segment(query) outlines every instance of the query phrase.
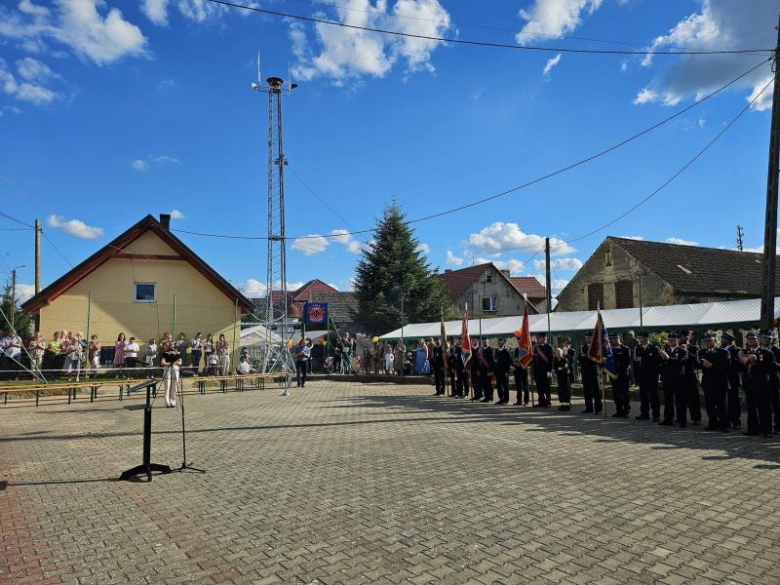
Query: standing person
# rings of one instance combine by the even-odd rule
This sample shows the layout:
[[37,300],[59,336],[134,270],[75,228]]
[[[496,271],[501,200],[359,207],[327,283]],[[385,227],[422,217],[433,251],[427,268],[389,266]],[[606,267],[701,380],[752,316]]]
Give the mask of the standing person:
[[200,363],[202,355],[202,333],[198,332],[190,341],[191,353],[191,364],[193,373],[196,378],[199,375],[200,369]]
[[172,408],[176,406],[176,395],[179,383],[180,375],[180,368],[182,364],[181,357],[178,351],[176,344],[174,344],[170,334],[166,333],[162,345],[162,350],[160,354],[160,362],[163,369],[163,386],[165,393],[166,406]]
[[188,367],[187,353],[190,343],[187,338],[184,332],[180,332],[179,336],[176,342],[177,351],[179,352],[182,363],[182,368]]
[[137,366],[138,353],[140,352],[140,348],[135,338],[131,336],[124,347],[125,367],[132,371],[127,375],[132,376],[134,375],[133,369]]
[[100,368],[100,363],[101,345],[97,334],[93,334],[92,333],[88,350],[89,366],[94,373],[97,374]]
[[[59,363],[61,352],[61,333],[58,331],[54,332],[52,341],[48,342],[43,364],[45,371],[49,372],[49,377],[53,377],[57,377],[56,370],[60,369]],[[51,371],[55,371],[54,376],[52,376]]]
[[75,371],[75,381],[79,381],[82,364],[84,361],[85,355],[85,351],[83,335],[81,332],[78,332],[68,347],[68,360],[67,371],[69,375]]
[[698,358],[702,371],[702,385],[709,422],[705,430],[728,432],[729,428],[729,423],[726,411],[726,399],[728,391],[728,380],[730,368],[730,355],[727,349],[716,346],[716,333],[708,332],[703,338],[706,347],[699,351]]
[[634,331],[629,329],[626,333],[626,337],[624,345],[629,348],[631,361],[630,364],[630,380],[636,384],[635,374],[638,370],[636,362],[636,350],[639,344]]
[[444,360],[444,349],[441,343],[441,339],[437,338],[431,350],[430,362],[433,373],[435,388],[435,396],[444,396],[446,392],[446,386]]
[[[42,335],[39,331],[36,331],[28,346],[31,359],[31,365],[34,372],[40,372],[43,363],[43,359],[46,348],[46,343]],[[0,332],[0,338],[3,337],[2,332]]]
[[462,386],[459,392],[458,388],[459,383],[457,375],[455,347],[458,346],[459,352],[459,345],[457,339],[451,339],[447,344],[445,348],[446,360],[446,369],[450,384],[450,396],[455,397],[460,393],[462,396]]
[[5,379],[18,379],[18,375],[20,368],[20,363],[23,344],[21,339],[17,334],[15,330],[11,329],[8,334],[4,339],[3,345],[3,349],[5,353],[5,367],[7,374]]
[[[659,352],[661,360],[660,376],[664,400],[663,420],[659,423],[663,426],[673,426],[675,421],[676,402],[679,400],[677,394],[680,390],[680,380],[682,376],[682,367],[675,356],[681,351],[678,347],[678,335],[675,331],[668,333],[666,345]],[[686,426],[683,422],[682,426]]]
[[477,338],[471,340],[471,357],[468,363],[470,376],[471,386],[473,390],[473,396],[470,401],[480,401],[483,397],[483,389],[479,373],[480,361],[478,356],[479,352],[479,344]]
[[775,366],[775,375],[773,378],[773,385],[770,391],[770,407],[772,411],[772,416],[774,424],[773,426],[775,434],[780,434],[780,370],[777,369],[780,367],[780,348],[773,345],[774,333],[770,330],[768,331],[762,331],[759,335],[759,341],[762,348],[769,349],[774,354]]
[[557,380],[559,405],[558,411],[569,411],[571,407],[571,377],[572,369],[568,354],[563,348],[556,348],[553,365]]
[[[685,348],[687,355],[684,360],[684,369],[682,378],[680,382],[682,390],[684,393],[688,411],[690,415],[693,426],[701,424],[701,413],[699,393],[699,382],[697,370],[698,362],[697,358],[698,354],[698,349],[690,340],[693,332],[688,330],[679,331],[679,346]],[[679,413],[678,417],[682,418]]]
[[581,412],[599,414],[602,410],[602,400],[600,384],[598,373],[598,365],[589,357],[590,345],[592,337],[592,333],[586,333],[584,337],[585,341],[581,347],[578,357],[580,368],[580,374],[583,387],[583,393],[585,404],[585,409]]
[[218,356],[218,360],[219,373],[221,376],[225,376],[229,375],[230,361],[230,347],[226,339],[224,334],[220,334],[216,347],[216,351]]
[[618,418],[628,418],[630,410],[629,387],[631,376],[631,371],[632,357],[629,347],[621,343],[619,334],[615,333],[609,333],[609,340],[612,350],[612,357],[615,368],[615,373],[608,372],[611,382],[613,391],[613,399],[616,407],[616,411],[612,416]]
[[660,422],[660,403],[658,395],[658,384],[661,362],[661,358],[658,348],[653,344],[649,342],[649,333],[642,331],[637,334],[638,344],[634,350],[634,368],[635,366],[634,379],[639,387],[640,397],[640,414],[634,419],[639,420],[650,420],[652,415],[652,422]]
[[536,407],[547,407],[551,406],[551,382],[554,365],[554,352],[552,346],[547,343],[547,333],[541,332],[536,335],[536,343],[533,350],[533,374],[539,397]]
[[494,361],[493,350],[490,346],[488,338],[482,339],[482,344],[477,353],[479,369],[479,374],[483,397],[481,402],[489,403],[493,403],[493,388],[491,378],[494,368]]
[[530,399],[530,393],[528,371],[527,366],[523,366],[520,361],[521,355],[521,351],[519,347],[514,349],[514,361],[513,365],[514,373],[514,378],[517,394],[516,402],[513,404],[516,406],[529,404]]
[[509,375],[512,364],[512,357],[507,347],[505,338],[499,338],[498,343],[498,347],[494,352],[494,367],[498,396],[498,405],[505,405],[509,403]]
[[307,344],[306,339],[301,339],[296,348],[294,354],[296,369],[296,375],[297,387],[305,387],[306,378],[308,369],[308,363],[311,356],[310,349]]
[[385,347],[384,362],[384,373],[389,376],[393,371],[394,357],[392,347],[388,342]]
[[562,338],[563,348],[563,352],[568,359],[570,367],[570,382],[573,384],[576,378],[577,362],[577,353],[575,349],[571,346],[571,340],[567,337]]
[[468,395],[468,383],[465,379],[466,375],[466,370],[464,366],[462,347],[459,340],[455,338],[451,347],[450,363],[453,379],[455,383],[453,397],[460,399]]
[[156,359],[160,348],[157,343],[155,338],[150,338],[145,349],[145,353],[144,362],[147,368],[154,368]]
[[721,337],[721,346],[729,352],[730,358],[729,381],[729,386],[727,398],[727,417],[732,429],[741,429],[741,406],[739,392],[742,385],[742,374],[743,366],[739,359],[739,352],[742,350],[734,343],[736,339],[731,335],[727,333],[723,333]]
[[125,348],[126,338],[124,333],[120,332],[115,343],[115,351],[113,361],[113,366],[116,368],[123,368],[125,364]]
[[214,355],[215,347],[212,334],[207,334],[205,341],[203,342],[204,364],[204,373],[207,375],[213,375],[212,364],[212,356]]
[[756,436],[760,434],[767,438],[771,438],[772,430],[770,394],[776,369],[775,361],[773,352],[758,345],[757,333],[750,332],[745,335],[746,347],[739,353],[739,358],[745,369],[745,376],[744,380],[747,405],[747,430],[744,434],[748,436]]

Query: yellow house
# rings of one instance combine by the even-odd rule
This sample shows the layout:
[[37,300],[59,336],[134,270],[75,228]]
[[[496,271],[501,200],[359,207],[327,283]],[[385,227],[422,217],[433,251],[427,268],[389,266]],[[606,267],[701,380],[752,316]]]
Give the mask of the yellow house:
[[142,349],[150,338],[160,339],[164,332],[172,332],[176,338],[183,331],[188,340],[197,333],[218,335],[223,333],[234,352],[240,336],[240,317],[253,310],[251,301],[242,294],[201,259],[169,230],[170,215],[160,215],[160,221],[148,215],[104,247],[23,304],[24,313],[40,317],[40,329],[46,339],[51,339],[53,332],[63,330],[98,335],[103,347],[112,347],[120,332],[137,339]]

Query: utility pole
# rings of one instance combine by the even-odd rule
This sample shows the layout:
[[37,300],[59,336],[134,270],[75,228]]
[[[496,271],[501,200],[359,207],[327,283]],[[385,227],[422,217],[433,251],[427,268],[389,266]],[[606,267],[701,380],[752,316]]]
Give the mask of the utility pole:
[[546,278],[546,295],[548,340],[551,333],[551,312],[552,308],[551,301],[551,276],[550,245],[550,241],[549,237],[545,237],[545,256]]
[[741,225],[737,225],[737,248],[740,252],[744,251],[744,229]]
[[35,275],[34,290],[37,295],[40,291],[40,240],[41,228],[39,219],[36,219],[34,224],[35,230]]
[[777,228],[778,220],[778,182],[780,170],[780,79],[777,74],[780,61],[780,18],[777,29],[778,35],[772,68],[775,74],[770,136],[768,174],[765,220],[765,230],[763,260],[763,279],[761,313],[761,328],[768,330],[772,330],[774,326],[775,300]]
[[12,330],[15,330],[15,322],[16,300],[16,268],[13,268],[11,272],[12,276],[11,300],[10,317],[10,325]]

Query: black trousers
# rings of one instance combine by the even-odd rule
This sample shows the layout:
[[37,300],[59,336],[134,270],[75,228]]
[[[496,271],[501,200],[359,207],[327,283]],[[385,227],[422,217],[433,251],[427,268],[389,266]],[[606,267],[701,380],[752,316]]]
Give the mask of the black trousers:
[[447,368],[447,374],[449,378],[450,384],[450,395],[455,397],[458,387],[458,380],[456,376],[456,371],[454,367],[451,366]]
[[472,387],[474,396],[472,397],[476,400],[483,398],[483,390],[482,381],[479,372],[472,369],[470,372],[470,376],[471,386]]
[[664,403],[663,421],[667,423],[671,423],[675,421],[675,402],[676,398],[675,391],[676,381],[673,376],[662,376],[661,380]]
[[597,370],[592,370],[583,368],[581,371],[583,388],[583,394],[585,402],[586,410],[598,413],[602,411],[602,400]]
[[639,379],[640,405],[640,414],[643,416],[649,416],[652,411],[652,418],[657,419],[660,415],[660,405],[658,393],[658,374]]
[[772,412],[772,416],[774,424],[774,428],[775,432],[780,432],[780,387],[779,389],[776,383],[770,391],[770,404]]
[[611,379],[613,398],[616,408],[616,413],[620,415],[627,415],[630,410],[629,389],[629,377],[620,374],[617,379]]
[[686,394],[686,401],[691,420],[698,423],[702,420],[699,393],[699,385],[698,380],[695,378],[690,378],[684,382],[684,386]]
[[733,427],[738,428],[741,426],[741,404],[739,395],[740,385],[740,381],[739,376],[732,376],[729,380],[729,386],[727,398],[727,418]]
[[772,429],[771,412],[771,405],[769,393],[765,391],[746,389],[745,393],[747,404],[747,432],[750,434],[766,434],[771,433]]
[[514,377],[517,393],[517,403],[527,404],[530,400],[530,395],[528,375],[527,369],[519,367],[514,370]]
[[490,374],[485,370],[480,370],[480,382],[481,380],[483,398],[491,402],[493,401],[493,388]]
[[509,372],[496,372],[496,378],[497,390],[499,402],[508,403],[509,401]]
[[726,429],[730,426],[726,411],[726,406],[727,386],[721,386],[712,387],[708,385],[704,387],[705,408],[709,419],[709,428]]
[[558,398],[560,405],[565,406],[570,406],[571,398],[571,382],[568,373],[564,375],[560,375],[557,377],[558,385]]
[[441,394],[441,395],[445,394],[445,369],[441,366],[434,366],[433,369],[435,387],[437,395]]
[[297,385],[301,387],[305,386],[308,368],[308,360],[301,360],[296,362],[296,377]]
[[468,395],[469,391],[468,386],[468,380],[464,370],[461,369],[454,370],[455,376],[454,380],[455,382],[453,394],[455,396],[461,396]]
[[551,389],[550,378],[547,377],[547,371],[542,371],[540,372],[535,372],[534,377],[539,397],[539,404],[543,406],[549,406],[551,403]]

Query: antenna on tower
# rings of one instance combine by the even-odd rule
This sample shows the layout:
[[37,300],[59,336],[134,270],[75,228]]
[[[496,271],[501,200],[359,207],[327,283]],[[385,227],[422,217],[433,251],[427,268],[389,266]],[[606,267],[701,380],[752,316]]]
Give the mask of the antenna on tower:
[[738,251],[742,252],[744,249],[744,230],[742,226],[738,224],[737,229],[737,247]]
[[257,55],[257,83],[260,84],[262,83],[261,66],[261,54],[260,50],[258,50]]

